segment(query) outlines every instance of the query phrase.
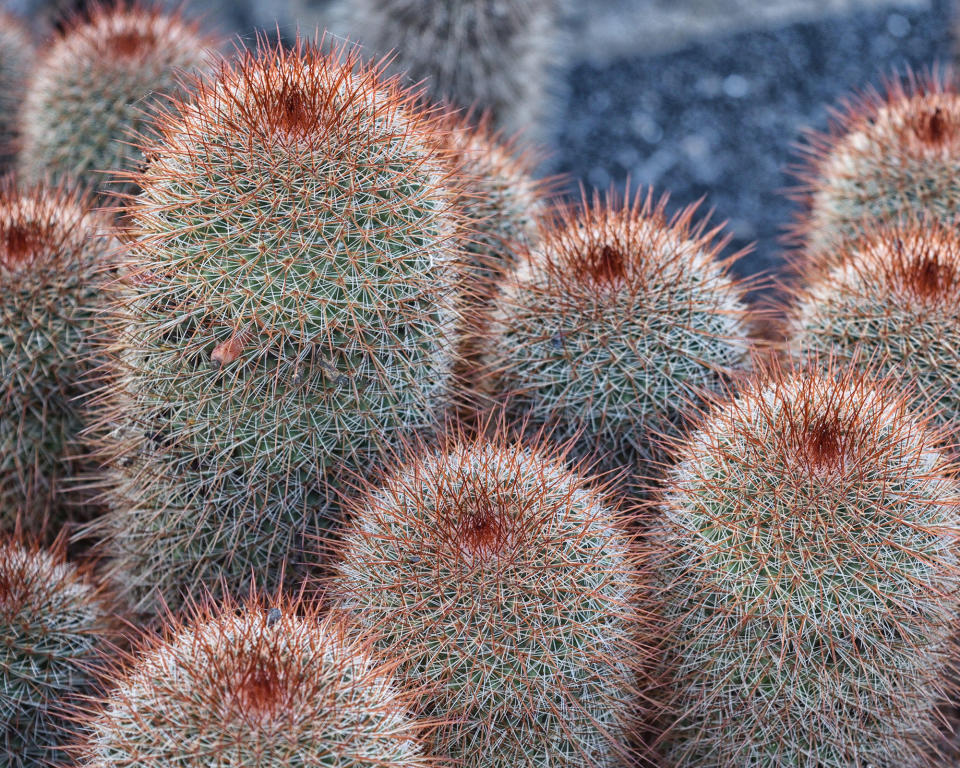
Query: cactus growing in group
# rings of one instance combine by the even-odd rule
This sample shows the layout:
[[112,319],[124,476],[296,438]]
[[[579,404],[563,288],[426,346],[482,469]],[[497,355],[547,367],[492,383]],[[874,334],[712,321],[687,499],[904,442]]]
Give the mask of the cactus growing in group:
[[10,14],[0,11],[0,158],[5,166],[13,159],[15,151],[16,116],[23,98],[28,77],[35,53],[30,34],[23,24]]
[[506,279],[487,339],[485,368],[497,393],[508,396],[514,412],[536,425],[548,425],[559,440],[581,435],[574,454],[599,459],[604,470],[628,467],[642,476],[661,455],[654,437],[676,432],[684,411],[720,389],[727,379],[750,365],[748,309],[742,300],[742,286],[728,274],[729,262],[715,259],[726,240],[716,241],[717,229],[705,233],[705,224],[691,225],[694,208],[688,208],[668,221],[664,212],[665,199],[655,204],[651,192],[622,206],[596,198],[581,211],[567,211],[541,232],[539,243],[528,251],[516,271]]
[[357,617],[384,653],[400,659],[399,675],[424,691],[418,710],[441,722],[432,739],[432,753],[469,768],[593,767],[616,765],[625,752],[639,660],[643,659],[642,629],[632,603],[639,590],[639,559],[615,512],[555,457],[495,438],[489,442],[459,442],[450,450],[422,451],[358,504],[342,541],[331,592],[337,608]]
[[510,134],[535,131],[549,88],[548,78],[555,55],[558,0],[390,0],[341,0],[329,11],[329,27],[342,36],[361,42],[370,54],[392,55],[391,70],[405,74],[411,82],[422,82],[430,100],[490,114],[496,126]]
[[960,170],[960,98],[953,79],[933,74],[928,77],[895,78],[888,83],[884,95],[871,91],[846,106],[828,135],[813,134],[805,150],[809,162],[801,177],[805,185],[799,189],[810,208],[795,231],[814,260],[834,259],[841,241],[857,236],[867,221],[894,224],[923,217],[953,225],[960,203],[960,187],[954,182]]
[[939,451],[939,435],[913,414],[892,388],[822,360],[820,369],[778,372],[706,415],[696,432],[678,446],[660,501],[660,517],[651,530],[654,578],[650,591],[667,629],[663,636],[671,682],[663,705],[670,718],[663,741],[667,765],[694,768],[741,766],[772,768],[914,768],[936,765],[940,702],[947,698],[960,606],[958,602],[957,493],[951,466]]
[[205,68],[212,41],[199,34],[196,24],[174,15],[121,3],[117,8],[95,5],[88,19],[77,18],[42,51],[32,75],[20,115],[18,169],[22,178],[34,182],[46,179],[70,183],[99,192],[108,198],[136,191],[128,176],[142,161],[135,143],[138,136],[150,131],[154,117],[165,108],[168,97],[181,94],[180,72]]
[[61,189],[19,188],[11,177],[0,181],[0,285],[5,286],[0,313],[0,530],[12,530],[18,515],[24,528],[34,534],[56,534],[60,526],[78,511],[70,504],[77,499],[67,496],[65,482],[76,473],[77,438],[83,425],[82,406],[76,398],[87,392],[98,330],[98,310],[103,308],[102,291],[114,243],[106,222],[89,211],[82,199]]
[[344,625],[291,603],[265,610],[254,598],[243,605],[196,611],[190,624],[175,623],[158,643],[143,645],[109,676],[110,689],[88,719],[89,733],[77,748],[80,765],[90,768],[203,768],[216,765],[220,768],[424,768],[435,763],[422,755],[422,727],[408,715],[408,697],[392,685],[393,662],[378,661],[370,652],[369,643],[353,637]]
[[107,599],[74,568],[63,560],[58,545],[49,551],[23,545],[15,538],[5,537],[0,544],[0,734],[0,764],[7,768],[28,768],[55,763],[67,756],[63,749],[74,738],[69,723],[63,716],[70,697],[88,693],[91,684],[92,671],[105,640],[113,633]]
[[911,404],[918,413],[931,413],[942,425],[960,425],[960,362],[956,356],[960,343],[960,239],[953,228],[932,222],[869,227],[859,238],[848,240],[840,246],[841,255],[831,259],[832,265],[795,292],[790,341],[794,354],[841,358],[864,371],[873,370],[899,380],[911,394]]
[[116,332],[110,388],[98,409],[98,433],[114,491],[106,491],[111,510],[101,522],[117,571],[135,575],[122,583],[143,607],[161,596],[170,606],[201,585],[213,587],[226,575],[226,587],[234,593],[255,576],[267,590],[276,587],[286,555],[299,547],[300,538],[334,515],[342,476],[371,468],[383,450],[435,421],[447,405],[461,295],[462,182],[448,167],[438,115],[418,109],[411,92],[343,50],[325,54],[301,39],[291,50],[262,41],[257,49],[220,63],[212,82],[197,82],[193,101],[174,104],[159,123],[157,140],[146,148],[150,160],[135,180],[143,192],[129,207],[129,248],[123,260],[129,277],[115,301]]

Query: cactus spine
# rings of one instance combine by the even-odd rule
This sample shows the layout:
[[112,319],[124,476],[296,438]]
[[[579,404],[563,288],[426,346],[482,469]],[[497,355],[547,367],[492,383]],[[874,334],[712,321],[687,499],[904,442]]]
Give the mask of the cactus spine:
[[634,688],[632,664],[641,656],[631,600],[639,585],[633,549],[614,512],[560,463],[541,454],[497,439],[493,442],[461,443],[448,452],[428,453],[410,461],[358,506],[345,538],[333,590],[340,608],[357,616],[384,652],[400,658],[400,674],[410,683],[426,689],[420,708],[443,723],[433,739],[433,753],[469,767],[614,766],[622,753]]
[[661,517],[651,533],[658,579],[651,589],[669,628],[662,641],[674,664],[667,709],[676,720],[667,731],[666,764],[691,768],[741,766],[808,768],[934,766],[939,703],[946,690],[958,615],[957,488],[941,474],[950,471],[933,434],[888,389],[826,364],[823,372],[791,372],[757,384],[704,418],[699,430],[679,448],[662,496]]

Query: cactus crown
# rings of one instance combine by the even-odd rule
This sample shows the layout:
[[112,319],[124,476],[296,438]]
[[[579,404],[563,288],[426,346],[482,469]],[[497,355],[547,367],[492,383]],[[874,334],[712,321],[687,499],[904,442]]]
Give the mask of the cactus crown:
[[426,687],[421,709],[444,721],[435,738],[434,751],[473,766],[609,765],[623,748],[623,734],[633,694],[632,664],[639,657],[630,601],[637,588],[634,552],[614,513],[558,461],[495,437],[492,442],[457,442],[439,452],[422,452],[358,505],[344,541],[334,590],[342,608],[355,613],[385,651],[402,656],[400,671],[407,680]]
[[757,384],[704,418],[699,430],[680,447],[661,498],[662,518],[652,530],[662,591],[657,598],[670,628],[663,643],[676,665],[668,709],[677,719],[667,736],[669,764],[689,766],[769,766],[926,765],[928,744],[935,739],[938,701],[947,685],[944,672],[953,651],[953,628],[958,615],[957,491],[933,434],[888,389],[826,363],[824,372],[794,371]]
[[290,602],[266,610],[255,597],[241,606],[195,611],[189,625],[174,623],[159,642],[142,646],[111,674],[112,689],[102,701],[80,753],[83,765],[99,768],[142,765],[190,768],[201,763],[239,768],[330,765],[339,768],[412,768],[434,764],[421,754],[422,728],[408,717],[408,698],[392,685],[393,665],[374,660],[367,643],[354,637],[344,625]]

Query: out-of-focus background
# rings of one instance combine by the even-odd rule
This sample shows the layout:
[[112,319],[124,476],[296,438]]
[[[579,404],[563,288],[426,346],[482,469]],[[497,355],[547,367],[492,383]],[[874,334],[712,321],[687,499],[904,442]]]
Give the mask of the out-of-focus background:
[[[783,192],[795,184],[787,167],[798,159],[794,146],[806,128],[825,129],[830,107],[852,92],[881,83],[885,74],[948,64],[951,56],[951,0],[566,0],[550,102],[538,131],[547,147],[543,173],[567,173],[572,196],[581,183],[588,189],[623,188],[626,181],[670,192],[673,209],[705,197],[717,220],[727,220],[734,237],[731,250],[756,242],[755,251],[738,265],[741,273],[778,269],[784,257],[783,233],[798,208]],[[323,25],[329,0],[175,0],[189,14],[202,15],[216,31],[251,39],[257,30],[278,30],[291,40],[298,28],[310,32]],[[9,9],[29,19],[41,33],[65,8],[82,4],[31,0],[3,0]]]

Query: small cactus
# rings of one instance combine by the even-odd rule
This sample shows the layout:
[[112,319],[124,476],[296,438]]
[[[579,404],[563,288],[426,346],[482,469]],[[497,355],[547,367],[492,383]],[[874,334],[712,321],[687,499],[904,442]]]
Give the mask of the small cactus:
[[808,200],[809,211],[797,227],[797,237],[804,241],[810,257],[833,259],[842,240],[857,236],[867,221],[893,224],[924,217],[951,225],[960,206],[960,188],[954,182],[960,170],[960,97],[952,79],[934,75],[924,78],[911,76],[889,82],[883,95],[873,91],[845,106],[828,135],[813,135],[805,151],[809,158],[807,169],[801,175],[804,185],[800,190]]
[[302,615],[295,604],[264,610],[253,600],[242,607],[200,612],[190,624],[168,628],[162,641],[141,648],[124,669],[117,669],[110,679],[111,688],[90,720],[90,733],[78,750],[81,766],[88,768],[129,768],[133,766],[173,768],[313,768],[424,768],[434,763],[422,756],[421,729],[408,715],[407,698],[392,686],[392,666],[375,660],[365,643],[350,636],[344,627],[309,610]]
[[558,0],[349,0],[339,0],[330,12],[330,25],[337,33],[360,42],[370,54],[394,54],[390,69],[406,75],[412,83],[422,81],[431,100],[491,114],[496,126],[510,134],[535,129],[542,113],[553,58],[558,11]]
[[137,136],[150,131],[154,117],[165,108],[167,97],[181,93],[180,71],[204,68],[212,41],[200,35],[195,24],[178,17],[121,3],[118,8],[96,5],[89,19],[77,19],[42,51],[31,79],[20,117],[20,148],[18,167],[21,177],[32,182],[48,179],[102,192],[107,198],[136,191],[128,176],[140,164],[141,156],[133,142]]
[[911,404],[918,413],[932,413],[941,425],[960,425],[960,361],[957,356],[960,338],[960,239],[953,228],[934,223],[871,227],[857,239],[845,241],[830,267],[808,284],[796,290],[791,332],[792,351],[799,356],[832,356],[844,359],[864,371],[874,370],[899,380],[911,394]]
[[679,446],[661,498],[661,516],[650,533],[656,577],[650,591],[667,625],[662,644],[673,661],[666,710],[674,720],[664,737],[666,765],[693,768],[744,766],[795,768],[915,768],[939,765],[934,754],[941,716],[936,709],[946,693],[958,617],[957,488],[943,476],[952,469],[939,451],[937,438],[890,390],[825,361],[821,371],[785,371],[752,386],[705,417],[697,431]]
[[125,260],[130,278],[116,303],[117,340],[111,349],[116,385],[101,405],[98,419],[104,457],[116,484],[104,525],[120,571],[139,574],[124,584],[144,607],[161,596],[171,605],[201,585],[214,586],[224,571],[237,577],[225,585],[234,592],[255,574],[266,589],[275,588],[282,561],[304,535],[335,515],[341,474],[370,469],[385,446],[397,445],[406,433],[431,426],[446,406],[454,356],[461,278],[459,178],[449,172],[436,117],[415,107],[412,95],[351,55],[326,54],[302,40],[290,51],[267,43],[220,65],[213,81],[197,83],[195,101],[175,104],[160,123],[158,141],[147,148],[151,161],[136,179],[143,192],[130,207],[130,247]]
[[57,547],[50,551],[25,546],[10,537],[4,537],[0,543],[0,724],[0,764],[7,768],[31,768],[54,763],[66,757],[64,748],[74,737],[64,713],[70,697],[88,693],[93,669],[104,641],[112,632],[107,601],[73,566],[63,561]]
[[4,170],[13,159],[15,152],[16,116],[24,96],[28,75],[36,53],[29,32],[21,22],[11,15],[0,11],[0,159]]
[[432,751],[468,768],[531,768],[535,766],[614,766],[623,754],[634,689],[634,665],[642,655],[632,601],[638,589],[637,559],[615,513],[557,460],[496,438],[493,442],[462,442],[449,451],[426,453],[403,466],[383,487],[359,503],[344,538],[332,590],[339,608],[357,616],[383,651],[401,659],[399,672],[407,682],[426,689],[420,709],[442,722],[434,737]]
[[541,233],[539,244],[528,252],[514,274],[506,279],[488,337],[487,366],[496,392],[510,397],[513,409],[536,425],[548,425],[559,440],[582,434],[574,452],[581,457],[605,457],[600,466],[607,471],[626,466],[643,474],[661,456],[653,436],[676,433],[684,411],[719,389],[728,378],[749,366],[748,313],[737,281],[728,274],[729,262],[717,261],[716,254],[726,241],[715,242],[716,229],[705,234],[703,224],[692,226],[693,207],[667,221],[663,200],[655,204],[651,192],[621,207],[597,198],[581,212],[567,212]]
[[59,189],[21,189],[8,177],[0,183],[0,282],[5,288],[0,313],[0,530],[11,530],[18,515],[29,532],[56,534],[61,525],[78,510],[72,508],[65,483],[77,471],[73,457],[83,418],[77,397],[89,391],[93,349],[98,331],[98,311],[104,303],[101,294],[114,243],[106,222],[90,212],[81,198]]

